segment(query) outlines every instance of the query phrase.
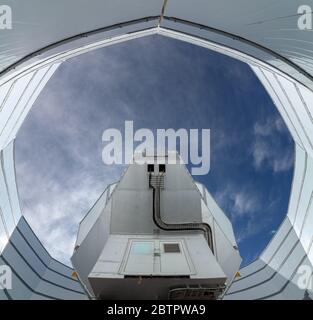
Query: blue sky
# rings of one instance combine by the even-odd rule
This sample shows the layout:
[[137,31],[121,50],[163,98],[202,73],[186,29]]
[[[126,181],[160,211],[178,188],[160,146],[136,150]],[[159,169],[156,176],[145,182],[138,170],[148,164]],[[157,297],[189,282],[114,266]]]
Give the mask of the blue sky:
[[104,145],[101,140],[103,131],[108,128],[123,128],[125,120],[133,120],[135,128],[175,128],[207,128],[211,130],[211,170],[207,175],[194,177],[207,187],[223,210],[232,221],[244,264],[256,258],[278,228],[287,211],[293,171],[294,153],[294,143],[278,112],[257,78],[248,66],[231,58],[182,42],[157,36],[152,36],[105,48],[74,58],[62,64],[37,100],[19,133],[16,142],[16,169],[22,209],[28,221],[53,256],[68,264],[72,252],[79,221],[96,200],[107,184],[118,180],[124,166],[108,166],[103,164],[101,154]]

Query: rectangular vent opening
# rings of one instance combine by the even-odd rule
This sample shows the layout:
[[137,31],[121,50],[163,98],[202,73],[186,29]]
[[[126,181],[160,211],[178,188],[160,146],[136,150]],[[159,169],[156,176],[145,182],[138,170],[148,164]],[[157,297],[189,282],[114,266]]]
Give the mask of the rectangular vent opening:
[[150,174],[150,172],[154,172],[154,164],[148,164],[147,166],[147,170]]
[[180,247],[178,243],[166,243],[162,246],[164,247],[164,252],[167,253],[180,253]]
[[165,164],[159,164],[159,172],[161,173],[165,173],[166,169],[166,168]]

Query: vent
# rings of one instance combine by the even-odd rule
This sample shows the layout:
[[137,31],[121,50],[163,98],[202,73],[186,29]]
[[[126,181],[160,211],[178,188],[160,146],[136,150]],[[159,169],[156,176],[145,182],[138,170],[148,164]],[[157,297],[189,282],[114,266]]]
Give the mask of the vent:
[[159,173],[165,173],[166,169],[166,168],[165,164],[160,164],[159,167]]
[[150,172],[154,172],[154,164],[148,164],[147,167],[147,171]]
[[180,253],[180,247],[178,243],[166,243],[162,246],[164,247],[164,252],[167,253]]

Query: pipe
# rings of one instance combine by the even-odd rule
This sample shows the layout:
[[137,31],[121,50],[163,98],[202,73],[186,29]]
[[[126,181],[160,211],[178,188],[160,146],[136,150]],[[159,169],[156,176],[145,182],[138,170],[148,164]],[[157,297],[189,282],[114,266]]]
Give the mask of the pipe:
[[163,221],[161,217],[160,208],[160,186],[152,186],[151,181],[152,174],[150,172],[149,177],[149,187],[153,189],[153,220],[156,226],[163,230],[170,231],[199,230],[204,232],[205,237],[212,252],[214,254],[213,244],[212,231],[210,226],[206,223],[200,222],[202,223],[182,223],[176,224],[172,223],[170,224]]

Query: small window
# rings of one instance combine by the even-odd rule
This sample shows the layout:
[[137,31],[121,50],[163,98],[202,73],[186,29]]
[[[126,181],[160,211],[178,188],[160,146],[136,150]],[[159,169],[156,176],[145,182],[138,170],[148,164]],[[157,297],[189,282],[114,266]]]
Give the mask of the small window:
[[160,164],[159,167],[159,172],[161,173],[165,173],[166,167],[165,169],[165,164]]
[[148,172],[154,172],[154,164],[148,164],[147,169]]
[[131,253],[138,255],[151,255],[153,252],[153,243],[151,242],[133,242],[131,248]]
[[167,253],[180,253],[180,248],[178,243],[166,243],[162,246],[164,246],[164,252]]

